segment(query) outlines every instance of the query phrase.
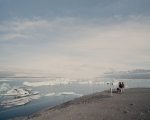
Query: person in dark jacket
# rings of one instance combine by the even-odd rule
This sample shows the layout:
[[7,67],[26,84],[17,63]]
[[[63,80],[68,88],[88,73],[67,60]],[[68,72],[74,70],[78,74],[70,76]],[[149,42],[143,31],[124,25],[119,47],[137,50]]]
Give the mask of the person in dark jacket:
[[117,89],[117,93],[120,92],[121,94],[122,90],[122,85],[120,81],[119,84],[119,85]]

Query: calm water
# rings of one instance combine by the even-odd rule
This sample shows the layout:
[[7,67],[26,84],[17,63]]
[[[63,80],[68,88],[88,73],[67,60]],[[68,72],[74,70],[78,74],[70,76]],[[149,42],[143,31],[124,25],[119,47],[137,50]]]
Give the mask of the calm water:
[[[40,99],[36,100],[33,101],[25,105],[21,106],[17,106],[6,108],[0,106],[0,120],[3,120],[21,116],[27,116],[46,108],[54,106],[62,103],[73,99],[79,96],[75,95],[61,95],[59,96],[42,96]],[[97,79],[99,78],[91,80],[94,82],[91,84],[79,84],[79,82],[77,81],[72,82],[72,84],[62,85],[46,86],[32,87],[27,87],[39,92],[40,94],[57,93],[55,94],[62,92],[72,92],[85,95],[106,90],[110,88],[115,88],[118,86],[108,85],[109,84],[103,85],[98,85],[95,83],[102,81],[106,82],[107,81],[112,81],[112,79],[101,78]],[[126,88],[148,87],[150,87],[150,80],[148,79],[139,79],[141,80],[133,79],[117,79],[117,80],[125,83]],[[4,83],[5,83],[9,84],[11,88],[15,87],[19,87],[24,86],[23,83],[24,82],[26,81],[31,82],[46,81],[46,79],[42,78],[32,78],[28,79],[23,78],[20,78],[16,79],[6,79],[9,80],[13,80],[11,81],[0,81],[0,85]],[[7,96],[0,98],[0,105],[2,101],[10,99],[14,99],[14,97]],[[87,80],[85,79],[79,79],[85,81]]]

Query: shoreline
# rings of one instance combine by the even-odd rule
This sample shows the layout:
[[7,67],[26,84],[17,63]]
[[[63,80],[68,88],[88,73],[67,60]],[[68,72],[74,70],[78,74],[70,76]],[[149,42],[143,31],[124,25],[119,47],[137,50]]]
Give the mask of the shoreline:
[[61,120],[59,119],[66,120],[71,120],[69,119],[76,120],[80,120],[84,119],[88,120],[93,119],[93,120],[102,119],[111,119],[120,120],[120,117],[122,120],[129,119],[150,119],[150,88],[131,88],[129,89],[125,89],[125,93],[117,93],[113,92],[112,94],[107,90],[100,92],[88,95],[83,96],[61,104],[56,106],[45,109],[38,112],[29,116],[13,118],[12,120],[39,120],[43,119],[48,120],[48,119],[55,120]]

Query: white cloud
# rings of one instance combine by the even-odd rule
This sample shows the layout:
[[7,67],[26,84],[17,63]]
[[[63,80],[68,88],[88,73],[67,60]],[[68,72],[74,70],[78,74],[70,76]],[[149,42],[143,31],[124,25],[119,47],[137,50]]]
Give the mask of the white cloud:
[[[128,20],[122,23],[109,25],[110,26],[95,25],[92,23],[83,21],[78,19],[72,18],[58,18],[54,20],[45,20],[38,18],[31,20],[28,19],[22,20],[11,21],[6,24],[0,26],[1,31],[5,32],[5,35],[1,35],[2,41],[5,42],[5,40],[12,41],[21,40],[20,37],[27,41],[26,43],[21,43],[18,45],[13,44],[8,46],[0,46],[3,48],[8,48],[14,51],[12,55],[5,57],[8,66],[7,67],[13,64],[14,67],[18,67],[19,69],[32,70],[36,70],[47,71],[52,74],[58,74],[68,76],[86,76],[90,77],[97,76],[110,69],[123,70],[133,69],[141,67],[146,68],[146,69],[150,67],[143,64],[150,61],[150,56],[148,51],[150,51],[149,44],[150,46],[150,33],[149,35],[150,27],[150,20],[148,17],[138,16],[130,16]],[[3,49],[4,54],[8,53]],[[115,17],[121,17],[120,15]],[[5,63],[1,63],[1,65]]]

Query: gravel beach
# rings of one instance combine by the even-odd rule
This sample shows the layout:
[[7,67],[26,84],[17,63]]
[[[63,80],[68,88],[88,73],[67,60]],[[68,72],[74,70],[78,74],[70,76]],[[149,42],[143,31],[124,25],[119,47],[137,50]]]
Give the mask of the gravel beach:
[[125,89],[125,93],[116,93],[114,90],[112,94],[108,91],[105,91],[88,95],[80,97],[81,98],[76,98],[73,100],[69,101],[57,106],[40,111],[30,116],[15,118],[11,120],[60,120],[150,120],[150,89],[148,88],[132,88],[130,89]]

